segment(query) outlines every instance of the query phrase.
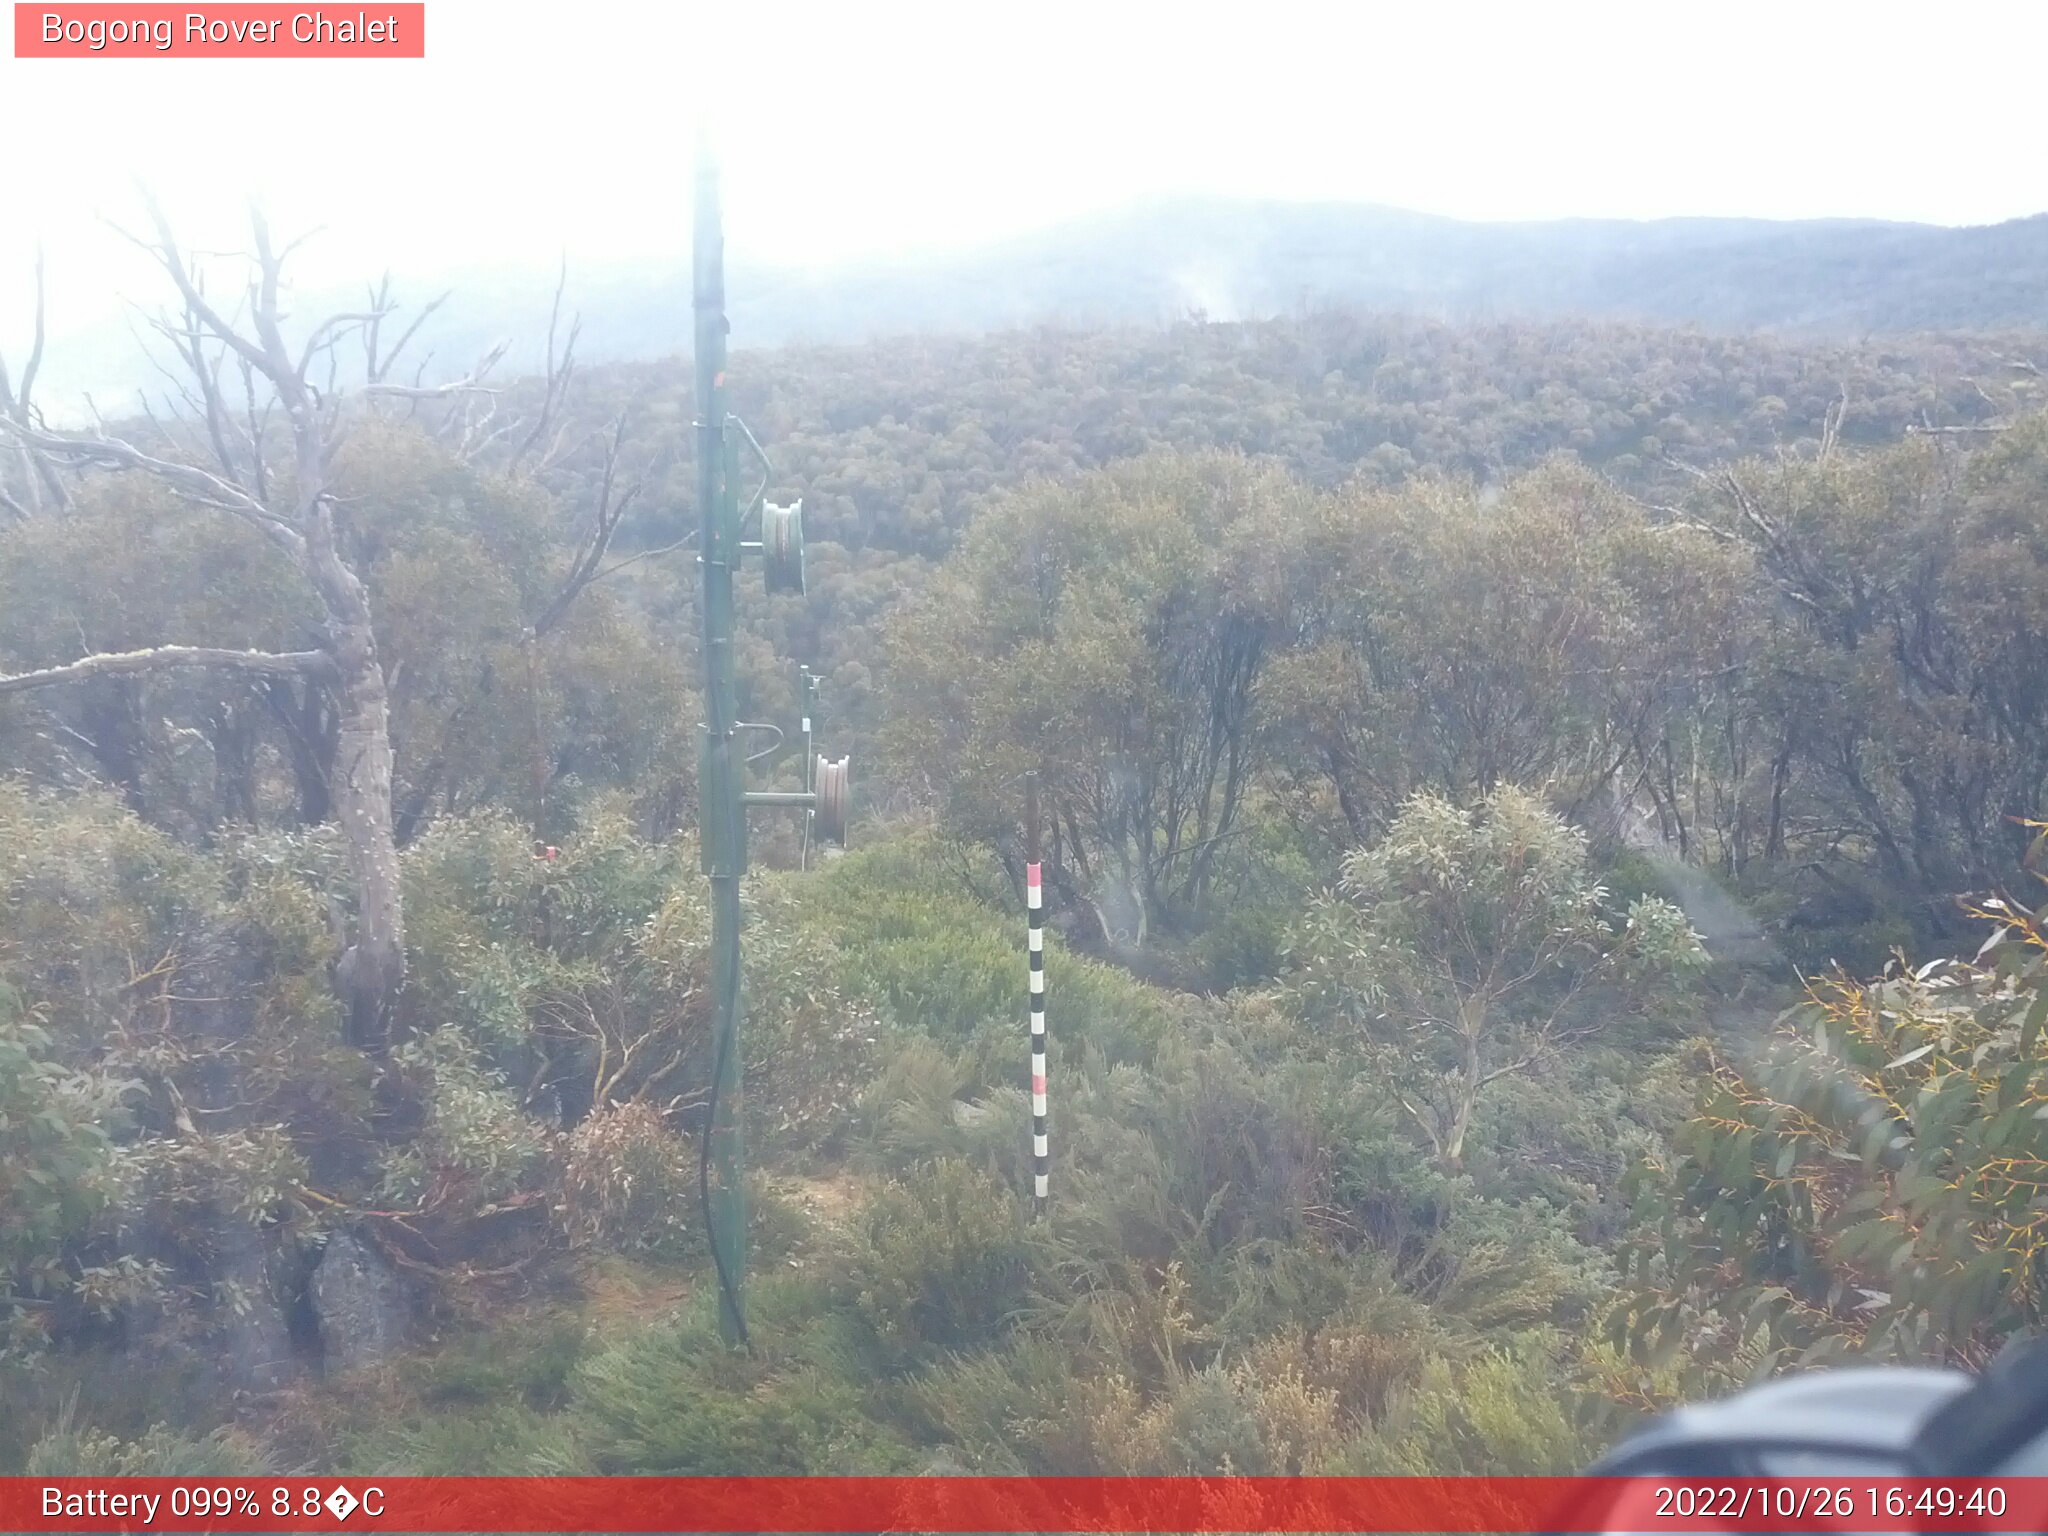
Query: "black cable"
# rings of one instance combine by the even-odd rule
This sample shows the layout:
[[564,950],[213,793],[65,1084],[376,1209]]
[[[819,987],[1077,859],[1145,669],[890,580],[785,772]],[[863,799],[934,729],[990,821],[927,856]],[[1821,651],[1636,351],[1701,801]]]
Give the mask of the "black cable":
[[[700,1141],[699,1167],[700,1211],[721,1295],[733,1319],[740,1343],[751,1353],[752,1348],[738,1294],[722,1253],[711,1211],[709,1170],[713,1135],[715,1130],[723,1072],[737,1023],[738,991],[735,985],[733,1012],[720,1032],[703,1136]],[[737,959],[734,955],[733,975],[737,978]]]

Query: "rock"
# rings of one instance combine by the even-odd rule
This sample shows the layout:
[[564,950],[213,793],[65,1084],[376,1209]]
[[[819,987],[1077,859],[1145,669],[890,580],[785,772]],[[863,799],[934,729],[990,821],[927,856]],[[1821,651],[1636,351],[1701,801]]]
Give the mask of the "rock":
[[279,1301],[270,1258],[260,1237],[244,1223],[224,1222],[216,1239],[219,1253],[218,1281],[230,1304],[223,1311],[210,1363],[228,1385],[237,1390],[268,1392],[285,1386],[296,1377],[301,1366],[294,1349],[286,1309]]
[[377,1365],[394,1353],[401,1345],[408,1308],[402,1284],[379,1254],[346,1232],[335,1232],[328,1239],[309,1286],[309,1300],[317,1325],[326,1364],[331,1372],[346,1373]]

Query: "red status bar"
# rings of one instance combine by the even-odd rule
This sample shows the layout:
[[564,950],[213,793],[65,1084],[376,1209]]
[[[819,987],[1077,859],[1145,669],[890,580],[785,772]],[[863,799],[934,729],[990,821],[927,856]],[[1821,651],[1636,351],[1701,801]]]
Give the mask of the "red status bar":
[[839,1532],[1418,1532],[2015,1532],[2048,1530],[2048,1477],[1971,1480],[1880,1479],[1480,1478],[654,1478],[249,1478],[238,1479],[140,1478],[0,1478],[0,1530],[15,1532],[541,1532],[810,1533]]

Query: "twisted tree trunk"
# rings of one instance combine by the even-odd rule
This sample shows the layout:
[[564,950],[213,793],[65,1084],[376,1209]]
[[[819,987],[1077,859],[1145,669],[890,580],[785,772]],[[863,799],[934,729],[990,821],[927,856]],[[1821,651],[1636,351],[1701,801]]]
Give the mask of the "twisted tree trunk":
[[[252,216],[252,269],[240,307],[224,314],[208,296],[207,285],[152,202],[155,240],[138,239],[179,294],[181,313],[154,322],[181,365],[185,414],[143,441],[45,431],[30,398],[42,346],[40,265],[35,346],[18,389],[0,367],[0,445],[29,455],[36,473],[0,511],[24,518],[66,497],[58,466],[146,474],[190,502],[236,519],[290,559],[317,600],[300,616],[324,641],[316,650],[270,653],[181,645],[97,655],[0,679],[0,695],[62,684],[196,667],[233,671],[254,682],[286,728],[302,821],[336,820],[356,896],[354,929],[345,936],[333,977],[351,1041],[367,1050],[384,1050],[406,969],[403,895],[395,829],[389,695],[367,589],[344,546],[332,470],[352,417],[338,385],[337,347],[346,340],[364,347],[362,397],[422,402],[493,394],[480,381],[504,350],[501,343],[468,378],[433,386],[395,384],[388,376],[437,299],[387,348],[380,328],[397,310],[387,282],[371,289],[367,308],[308,322],[288,341],[281,271],[294,245],[275,248],[260,212]],[[597,514],[566,584],[529,635],[537,640],[588,585],[610,573],[603,564],[613,533],[639,486],[618,484],[624,418],[611,431]],[[512,462],[544,439],[571,371],[576,328],[558,359],[552,320],[545,402]],[[248,391],[246,417],[221,394],[222,369],[232,365]],[[467,452],[482,427],[464,410],[455,416]],[[290,463],[272,461],[286,447]]]
[[[393,306],[379,291],[370,310],[319,321],[295,350],[283,335],[279,280],[283,261],[259,215],[253,222],[255,274],[248,290],[245,330],[215,309],[160,213],[152,206],[158,241],[148,248],[183,299],[184,322],[159,325],[192,374],[189,401],[207,425],[216,466],[206,468],[203,454],[166,455],[102,433],[85,436],[46,433],[11,398],[0,414],[0,429],[24,448],[54,460],[148,474],[193,501],[235,517],[286,554],[312,587],[326,644],[315,651],[276,654],[181,646],[87,657],[72,663],[0,679],[0,693],[195,665],[332,685],[340,707],[327,796],[341,833],[356,897],[355,930],[336,963],[335,982],[353,1044],[380,1052],[389,1041],[392,1007],[405,975],[403,898],[392,811],[393,760],[387,691],[366,586],[341,552],[330,467],[345,427],[341,399],[310,382],[315,369],[330,365],[338,338],[368,333],[372,389],[391,360],[377,361],[375,327]],[[219,364],[230,356],[242,363],[253,390],[259,378],[282,409],[291,451],[289,473],[275,472],[266,461],[272,442],[258,424],[237,438],[217,389]]]
[[388,1040],[391,1007],[405,976],[403,901],[392,807],[393,753],[390,738],[387,681],[379,660],[368,600],[361,581],[335,553],[331,515],[322,506],[311,520],[308,565],[328,610],[332,652],[339,674],[339,729],[330,786],[333,813],[340,826],[358,901],[356,936],[337,963],[336,982],[348,1014],[350,1041],[363,1048],[378,1049]]

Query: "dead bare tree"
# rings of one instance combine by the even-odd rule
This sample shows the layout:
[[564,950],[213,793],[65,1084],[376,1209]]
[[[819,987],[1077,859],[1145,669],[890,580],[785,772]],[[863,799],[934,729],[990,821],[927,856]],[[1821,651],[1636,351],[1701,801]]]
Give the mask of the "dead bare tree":
[[[330,687],[336,703],[330,805],[341,830],[356,900],[353,925],[334,975],[353,1041],[377,1050],[388,1040],[391,1006],[405,976],[404,916],[392,810],[393,763],[387,689],[367,591],[339,536],[332,465],[350,417],[336,353],[344,338],[361,337],[368,361],[361,393],[451,398],[477,386],[475,377],[440,386],[390,384],[389,371],[418,322],[387,352],[380,347],[380,330],[397,308],[386,282],[361,310],[331,315],[308,326],[295,346],[287,340],[281,273],[297,242],[276,247],[261,213],[252,215],[253,267],[244,299],[225,313],[206,292],[205,278],[152,200],[147,207],[153,235],[133,238],[170,280],[179,303],[176,313],[153,323],[175,357],[173,415],[140,441],[108,432],[60,433],[47,430],[29,402],[41,333],[39,284],[37,346],[19,389],[0,392],[0,434],[35,462],[44,490],[62,489],[56,465],[147,474],[186,500],[236,519],[287,555],[305,581],[317,649],[266,654],[171,645],[131,652],[97,655],[0,679],[0,694],[60,685],[89,677],[201,666],[272,679],[306,677]],[[225,380],[240,382],[242,400],[231,402]]]
[[[512,451],[510,464],[514,469],[547,437],[567,399],[568,387],[576,367],[575,351],[581,328],[580,315],[572,319],[566,338],[558,345],[562,303],[567,285],[567,260],[564,256],[551,307],[547,341],[543,396],[529,428]],[[542,456],[543,466],[560,453],[559,435]]]
[[603,463],[590,523],[559,589],[529,626],[526,638],[530,644],[545,637],[560,621],[584,591],[595,582],[658,550],[628,557],[608,568],[604,563],[622,521],[646,485],[644,474],[622,483],[621,455],[630,427],[628,413],[616,418],[606,435]]
[[245,294],[226,307],[209,295],[205,268],[177,240],[160,208],[145,196],[150,235],[127,235],[170,280],[175,306],[143,322],[155,340],[152,361],[167,385],[160,412],[144,396],[143,421],[127,434],[110,430],[94,410],[92,432],[52,432],[32,400],[45,346],[42,266],[37,262],[33,342],[18,385],[0,361],[0,451],[0,513],[22,520],[71,505],[65,471],[109,470],[149,476],[186,501],[235,519],[285,554],[305,580],[310,649],[270,653],[181,644],[96,654],[0,678],[0,696],[109,677],[203,668],[248,681],[284,721],[304,815],[339,823],[356,901],[334,977],[353,1042],[380,1051],[388,1041],[392,1008],[405,976],[405,927],[394,816],[390,696],[366,589],[343,525],[332,465],[351,423],[374,411],[410,419],[465,464],[546,484],[591,446],[603,455],[593,511],[560,586],[525,631],[528,658],[589,586],[662,549],[607,562],[615,535],[647,476],[624,468],[629,414],[573,438],[564,422],[581,321],[563,322],[566,263],[554,296],[538,404],[531,412],[501,413],[501,391],[486,380],[508,348],[501,341],[464,378],[429,384],[429,359],[414,362],[408,352],[446,293],[400,320],[389,276],[368,288],[363,306],[309,322],[288,342],[283,271],[299,240],[277,247],[260,212],[252,213],[253,250]]
[[[12,379],[4,357],[0,354],[0,425],[15,423],[27,428],[40,425],[40,417],[33,402],[33,392],[43,358],[45,342],[45,291],[43,254],[38,250],[34,266],[33,336],[18,385]],[[14,457],[19,468],[19,486],[11,493],[4,477],[0,477],[0,509],[20,520],[40,514],[49,506],[61,510],[69,503],[65,485],[54,467],[25,441],[16,440]]]

